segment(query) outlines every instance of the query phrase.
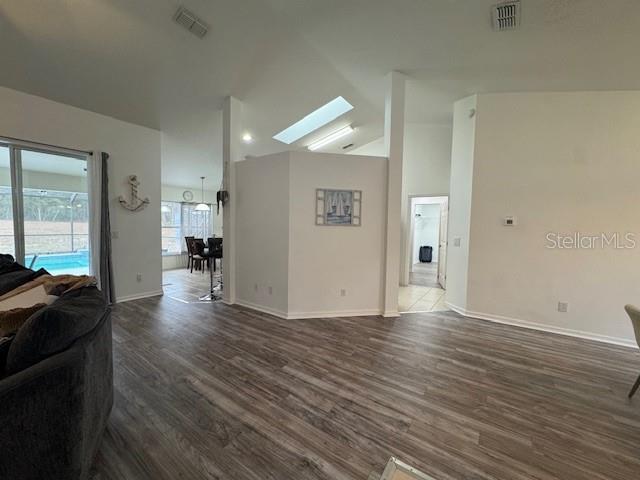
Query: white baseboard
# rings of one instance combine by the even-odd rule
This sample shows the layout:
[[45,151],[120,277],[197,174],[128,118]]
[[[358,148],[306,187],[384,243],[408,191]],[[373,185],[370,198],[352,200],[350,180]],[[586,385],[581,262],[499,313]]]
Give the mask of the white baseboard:
[[355,310],[333,311],[294,312],[289,313],[269,307],[260,305],[248,301],[237,299],[236,300],[235,304],[258,311],[276,316],[283,319],[292,320],[306,319],[323,318],[336,318],[345,317],[368,316],[377,316],[381,315],[380,310]]
[[139,294],[125,296],[117,297],[116,299],[116,303],[120,303],[146,298],[165,295],[164,294],[163,290],[156,290],[158,291],[147,292]]
[[260,305],[240,299],[236,299],[235,303],[232,303],[225,301],[222,302],[228,305],[238,305],[254,310],[264,313],[270,314],[280,318],[287,319],[287,313],[270,307]]
[[393,318],[398,317],[400,316],[400,312],[397,310],[390,311],[392,310],[388,311],[386,311],[382,313],[382,316],[386,318]]
[[514,318],[471,311],[462,308],[445,301],[445,303],[450,309],[463,316],[502,324],[516,326],[540,331],[590,340],[627,347],[638,348],[637,344],[632,340],[591,333],[582,331],[551,326],[547,325]]
[[358,317],[359,316],[381,316],[381,311],[377,309],[373,309],[369,310],[355,310],[333,311],[296,312],[289,313],[287,317],[289,319],[301,319],[324,318]]

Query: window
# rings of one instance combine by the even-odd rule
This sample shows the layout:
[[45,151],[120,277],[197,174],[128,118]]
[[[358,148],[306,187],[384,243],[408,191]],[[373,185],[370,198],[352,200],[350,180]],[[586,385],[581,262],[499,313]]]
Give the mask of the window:
[[13,254],[18,262],[35,269],[44,268],[53,274],[89,274],[89,207],[87,177],[87,155],[74,154],[57,150],[8,141],[0,144],[0,252]]
[[212,208],[208,211],[195,211],[195,204],[186,204],[182,204],[182,236],[192,236],[196,238],[201,238],[205,239],[211,236],[213,232],[211,217]]
[[181,204],[178,202],[169,202],[161,201],[161,211],[162,219],[161,223],[162,235],[162,254],[178,254],[182,252],[181,244],[182,240],[181,232]]
[[208,212],[195,210],[196,204],[167,201],[161,201],[161,206],[162,250],[163,255],[174,255],[186,252],[185,236],[191,236],[204,239],[211,237],[213,233],[212,208]]
[[355,108],[341,96],[334,99],[316,110],[283,131],[275,135],[273,138],[286,144],[290,144],[326,125],[337,118],[350,111]]

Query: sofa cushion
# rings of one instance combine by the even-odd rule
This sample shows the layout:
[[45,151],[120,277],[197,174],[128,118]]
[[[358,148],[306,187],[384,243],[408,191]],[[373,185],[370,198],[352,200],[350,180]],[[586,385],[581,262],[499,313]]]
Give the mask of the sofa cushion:
[[47,358],[68,348],[79,338],[92,331],[106,312],[107,306],[103,295],[96,287],[88,287],[71,291],[62,296],[54,303],[43,308],[31,316],[18,332],[10,347],[6,364],[6,373],[10,375],[25,369]]

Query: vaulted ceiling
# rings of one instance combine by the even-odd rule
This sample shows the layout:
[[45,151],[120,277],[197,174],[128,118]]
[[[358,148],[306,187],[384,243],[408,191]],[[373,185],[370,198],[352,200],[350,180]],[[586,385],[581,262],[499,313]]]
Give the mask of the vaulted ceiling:
[[[522,28],[513,32],[493,32],[490,21],[490,8],[497,0],[105,0],[7,0],[0,3],[0,85],[34,94],[163,131],[163,182],[196,187],[201,174],[211,171],[211,189],[219,179],[221,148],[221,106],[224,96],[235,95],[243,101],[245,125],[255,138],[246,153],[256,155],[286,149],[271,136],[337,95],[342,95],[357,107],[342,120],[359,128],[349,141],[359,146],[381,135],[384,97],[383,77],[390,70],[400,70],[408,75],[407,119],[414,122],[449,123],[454,100],[475,92],[559,90],[640,89],[640,66],[636,54],[640,21],[640,2],[633,0],[522,0]],[[187,6],[212,25],[208,35],[201,41],[171,20],[179,5]],[[301,149],[313,135],[293,146]]]

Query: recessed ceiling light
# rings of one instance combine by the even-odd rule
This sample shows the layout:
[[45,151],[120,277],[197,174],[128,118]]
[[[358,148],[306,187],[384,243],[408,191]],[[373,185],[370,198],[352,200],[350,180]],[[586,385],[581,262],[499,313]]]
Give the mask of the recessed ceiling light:
[[249,143],[253,141],[253,138],[251,134],[247,132],[243,134],[242,139],[245,143]]
[[319,149],[347,135],[351,134],[355,130],[350,126],[348,126],[336,131],[325,137],[309,145],[308,148],[309,150],[314,151]]
[[340,96],[330,102],[319,108],[284,130],[273,137],[274,139],[286,144],[290,144],[329,123],[354,108],[351,104]]

